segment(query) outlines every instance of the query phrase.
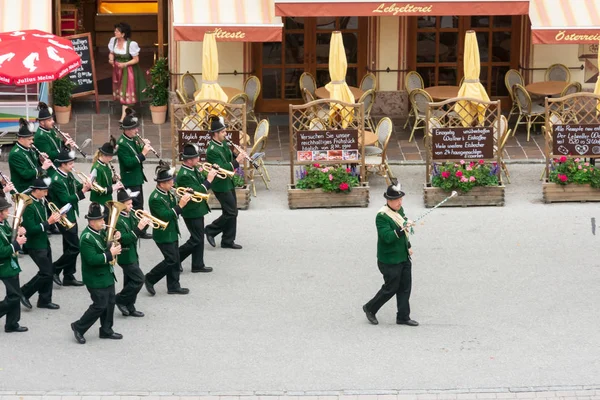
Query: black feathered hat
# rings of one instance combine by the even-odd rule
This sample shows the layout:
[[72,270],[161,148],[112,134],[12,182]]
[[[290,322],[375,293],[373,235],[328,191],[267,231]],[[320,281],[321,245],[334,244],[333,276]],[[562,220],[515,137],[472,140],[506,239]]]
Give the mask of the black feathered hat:
[[391,185],[389,185],[385,193],[384,192],[384,197],[389,200],[394,200],[400,198],[401,198],[406,195],[405,194],[401,189],[401,185],[396,181],[398,180],[393,180]]
[[89,207],[87,215],[85,215],[85,218],[89,220],[94,220],[103,219],[104,217],[104,207],[98,203],[96,202],[92,202]]
[[39,102],[37,108],[38,112],[38,116],[37,120],[40,121],[49,119],[53,117],[53,109],[43,102]]
[[123,130],[131,129],[135,128],[139,126],[139,120],[137,116],[136,115],[134,110],[130,108],[126,108],[126,115],[123,120],[121,127]]
[[99,151],[105,155],[114,156],[116,151],[117,146],[116,141],[112,135],[111,134],[109,141],[109,142],[104,143],[99,149]]
[[161,160],[156,168],[156,177],[154,180],[157,182],[163,182],[171,180],[175,178],[175,168],[171,168],[169,164],[168,163]]
[[31,122],[29,122],[23,118],[19,118],[19,130],[17,133],[17,137],[20,138],[24,138],[34,136],[35,125]]
[[226,129],[225,124],[225,122],[222,116],[211,115],[209,118],[211,124],[210,125],[210,129],[208,133],[213,134]]
[[67,163],[71,161],[74,161],[76,157],[75,152],[72,150],[62,149],[64,150],[61,150],[57,157],[54,161],[59,164]]
[[51,178],[47,177],[42,177],[44,178],[37,178],[35,179],[30,187],[30,189],[48,190],[50,186],[51,182]]
[[195,145],[191,143],[186,143],[188,144],[185,144],[183,149],[182,156],[184,160],[192,158],[199,157],[198,147]]
[[140,192],[138,191],[132,191],[129,189],[119,189],[118,193],[117,194],[117,201],[122,202],[124,202],[133,199],[133,198],[138,196]]
[[7,209],[11,207],[11,205],[4,197],[0,197],[0,211]]

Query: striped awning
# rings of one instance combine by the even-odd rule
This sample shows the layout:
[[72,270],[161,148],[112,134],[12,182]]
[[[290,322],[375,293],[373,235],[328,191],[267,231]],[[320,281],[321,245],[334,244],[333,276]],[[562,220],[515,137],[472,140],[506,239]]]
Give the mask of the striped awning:
[[526,15],[529,8],[529,0],[420,0],[383,2],[379,0],[330,0],[325,2],[317,0],[275,0],[275,14],[279,16],[296,17],[314,17],[325,16],[329,17],[354,16],[420,16],[473,15]]
[[597,43],[600,39],[600,2],[596,0],[531,0],[529,14],[532,25],[532,44],[579,43]]
[[0,32],[5,32],[34,29],[50,33],[52,33],[52,0],[0,0]]
[[210,31],[214,32],[217,41],[269,42],[282,40],[282,19],[275,16],[273,0],[173,0],[173,28],[175,41],[202,41],[205,32]]

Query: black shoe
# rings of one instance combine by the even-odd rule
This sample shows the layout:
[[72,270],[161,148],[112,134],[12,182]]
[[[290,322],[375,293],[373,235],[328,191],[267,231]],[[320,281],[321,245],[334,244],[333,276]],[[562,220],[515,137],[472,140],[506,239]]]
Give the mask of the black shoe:
[[190,293],[189,289],[180,287],[180,288],[175,289],[171,290],[168,290],[168,294],[175,294],[186,295]]
[[140,236],[140,238],[145,239],[152,239],[153,237],[153,235],[149,233],[145,232]]
[[144,317],[144,313],[140,311],[134,310],[135,311],[130,311],[129,315],[132,317]]
[[368,320],[371,324],[377,325],[378,323],[378,321],[375,315],[367,309],[366,305],[363,306],[363,311],[364,311]]
[[123,335],[115,332],[111,333],[113,334],[108,335],[101,333],[100,333],[99,337],[102,339],[110,339],[119,340],[123,338]]
[[213,235],[206,234],[206,239],[209,244],[213,247],[216,247],[216,243]]
[[205,267],[207,266],[200,268],[192,268],[191,271],[193,273],[206,273],[214,271],[212,267]]
[[5,332],[7,333],[11,333],[15,332],[19,333],[28,331],[28,328],[24,326],[17,325],[16,327],[5,327]]
[[33,308],[32,305],[29,300],[25,296],[21,296],[20,299],[22,305],[29,309],[31,309]]
[[242,249],[242,246],[236,243],[227,244],[223,244],[222,242],[221,247],[223,248],[238,249]]
[[60,309],[60,306],[57,304],[51,302],[49,303],[38,303],[37,306],[39,308],[49,309],[52,310],[56,310]]
[[154,288],[154,285],[148,281],[147,277],[146,277],[144,282],[146,290],[148,291],[151,296],[153,296],[157,293],[156,292]]
[[129,316],[130,314],[130,312],[128,308],[124,305],[117,303],[116,304],[117,308],[120,310],[123,316]]
[[408,320],[396,320],[396,323],[402,325],[406,325],[415,327],[420,325],[419,324],[417,321],[410,319]]
[[63,279],[62,286],[72,286],[79,287],[84,286],[84,283],[83,282],[71,277],[66,277]]
[[62,282],[58,274],[54,274],[53,277],[53,279],[54,283],[58,285],[58,286],[62,286]]
[[75,325],[75,323],[72,323],[71,326],[74,336],[76,340],[79,344],[85,344],[86,342],[86,340],[82,334],[76,330]]

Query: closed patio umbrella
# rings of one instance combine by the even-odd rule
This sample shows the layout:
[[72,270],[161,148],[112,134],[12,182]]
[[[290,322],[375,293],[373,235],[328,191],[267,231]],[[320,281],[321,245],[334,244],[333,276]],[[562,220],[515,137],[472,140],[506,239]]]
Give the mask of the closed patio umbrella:
[[[203,39],[202,62],[202,85],[199,92],[195,97],[195,101],[204,100],[217,100],[227,102],[228,98],[226,94],[217,82],[218,78],[219,68],[218,52],[215,37],[213,32],[206,32]],[[209,108],[210,113],[213,107],[202,107],[205,108]],[[201,113],[203,111],[197,110]]]
[[[476,35],[474,31],[468,31],[465,38],[464,57],[464,80],[458,92],[458,97],[471,98],[487,101],[490,100],[488,95],[485,89],[479,80],[480,70],[480,55]],[[470,126],[477,115],[479,120],[483,123],[486,106],[482,104],[479,104],[467,101],[460,101],[455,105],[454,110],[461,116],[464,126]]]
[[[332,33],[329,56],[329,69],[331,80],[325,87],[329,92],[331,99],[349,103],[354,103],[355,99],[346,82],[345,78],[347,71],[347,60],[341,33],[342,32],[336,31]],[[338,112],[342,115],[342,125],[345,129],[352,118],[352,109],[336,105],[336,107],[332,107],[330,113],[331,118]]]

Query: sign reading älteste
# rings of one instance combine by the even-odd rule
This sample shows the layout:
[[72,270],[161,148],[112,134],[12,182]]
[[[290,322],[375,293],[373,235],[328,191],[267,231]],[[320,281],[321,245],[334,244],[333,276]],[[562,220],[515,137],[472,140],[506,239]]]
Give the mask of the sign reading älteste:
[[552,126],[553,148],[553,154],[558,155],[589,156],[600,156],[600,124],[557,124]]
[[324,130],[296,131],[296,156],[298,161],[358,161],[359,149],[358,130],[354,129],[347,130]]
[[452,127],[450,128],[436,128],[432,129],[432,158],[439,160],[483,159],[489,159],[494,157],[493,127],[480,127],[466,128]]
[[[211,134],[207,131],[178,130],[178,158],[181,162],[184,144],[190,143],[194,144],[198,147],[198,151],[200,155],[200,162],[206,162],[206,152],[208,144],[211,140]],[[240,145],[240,131],[229,131],[228,129],[226,138],[235,144]]]

